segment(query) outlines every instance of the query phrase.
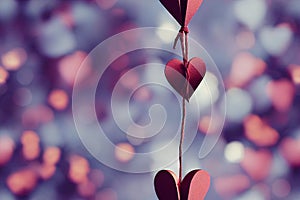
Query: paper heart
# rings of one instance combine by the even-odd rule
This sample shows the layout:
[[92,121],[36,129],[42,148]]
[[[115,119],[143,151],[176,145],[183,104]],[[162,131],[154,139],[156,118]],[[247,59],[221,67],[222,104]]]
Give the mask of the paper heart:
[[165,70],[165,75],[168,81],[175,90],[183,97],[188,101],[201,82],[206,72],[206,66],[203,60],[199,58],[195,57],[196,58],[192,58],[187,64],[187,67],[184,66],[183,62],[177,59],[173,59],[169,61],[166,65]]
[[168,170],[160,170],[156,175],[154,181],[155,190],[158,198],[160,199],[158,200],[179,200],[179,196],[178,179],[174,173],[172,171]]
[[206,171],[202,170],[193,170],[187,174],[183,180],[180,185],[180,192],[181,200],[200,200],[204,199],[209,189],[210,183],[210,177],[208,173]]
[[171,171],[167,170],[162,170],[156,174],[154,182],[155,188],[156,193],[159,199],[160,200],[203,200],[207,194],[210,184],[210,176],[206,171],[202,170],[194,170],[188,173],[179,186],[178,183],[178,179],[175,174]]
[[188,26],[188,25],[190,21],[201,5],[203,1],[204,0],[160,0],[160,1],[162,4],[176,20],[180,25],[185,27]]

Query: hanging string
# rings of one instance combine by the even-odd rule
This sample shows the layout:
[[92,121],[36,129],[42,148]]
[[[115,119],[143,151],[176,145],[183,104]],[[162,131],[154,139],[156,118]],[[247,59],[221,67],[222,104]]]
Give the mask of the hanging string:
[[188,32],[184,32],[185,34],[185,55],[187,62],[188,60]]
[[190,87],[189,86],[189,81],[190,77],[187,69],[188,67],[188,63],[187,63],[189,59],[188,58],[188,52],[189,54],[188,47],[188,32],[185,32],[185,45],[184,43],[185,49],[185,58],[184,58],[186,61],[185,67],[186,71],[185,76],[186,74],[186,82],[185,89],[185,93],[188,97]]
[[180,39],[182,54],[183,58],[183,62],[185,69],[185,75],[186,81],[184,90],[183,94],[182,105],[182,111],[181,130],[179,148],[179,181],[178,185],[180,186],[180,184],[182,180],[182,161],[183,153],[182,148],[183,150],[184,135],[186,115],[186,106],[185,97],[188,93],[188,82],[189,76],[187,72],[188,62],[188,32],[189,32],[187,27],[182,27],[176,37],[174,43],[173,48],[175,49],[179,39]]
[[183,26],[179,31],[176,37],[174,42],[173,49],[175,49],[179,39],[180,39],[182,52],[183,60],[186,68],[188,66],[186,66],[188,59],[188,36],[189,30],[187,26]]
[[183,157],[182,153],[182,149],[184,138],[184,129],[185,125],[186,111],[185,99],[183,96],[182,103],[182,112],[181,129],[181,133],[179,147],[179,187],[182,180],[182,155]]

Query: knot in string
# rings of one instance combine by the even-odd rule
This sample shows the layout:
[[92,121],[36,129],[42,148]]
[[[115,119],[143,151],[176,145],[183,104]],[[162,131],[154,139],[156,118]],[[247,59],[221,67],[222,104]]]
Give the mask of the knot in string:
[[182,26],[179,31],[176,37],[174,42],[173,49],[175,49],[179,39],[183,40],[184,34],[187,35],[189,32],[189,30],[187,26]]
[[181,33],[189,33],[189,30],[187,26],[182,26],[180,30],[178,31]]

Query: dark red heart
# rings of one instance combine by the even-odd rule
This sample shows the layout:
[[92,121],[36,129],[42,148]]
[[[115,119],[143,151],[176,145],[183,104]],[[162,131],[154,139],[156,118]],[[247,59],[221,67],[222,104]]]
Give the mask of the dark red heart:
[[194,170],[188,173],[179,186],[178,181],[176,175],[172,171],[166,170],[162,170],[157,173],[154,181],[155,189],[158,199],[161,200],[203,200],[207,194],[210,184],[210,176],[206,171],[202,170]]
[[159,0],[168,11],[176,20],[181,26],[188,26],[188,25],[190,21],[201,5],[203,1],[204,0]]
[[181,26],[183,20],[182,19],[180,4],[180,0],[160,0],[160,1],[162,4],[168,11],[176,20]]
[[176,176],[172,171],[168,170],[160,170],[156,175],[154,181],[155,190],[159,200],[179,200],[179,199],[178,178]]
[[195,57],[196,58],[192,58],[187,64],[187,67],[184,66],[183,62],[177,59],[173,59],[169,61],[166,65],[165,70],[165,75],[168,81],[175,90],[183,97],[187,100],[189,101],[190,98],[201,82],[206,72],[206,66],[203,60],[199,58]]

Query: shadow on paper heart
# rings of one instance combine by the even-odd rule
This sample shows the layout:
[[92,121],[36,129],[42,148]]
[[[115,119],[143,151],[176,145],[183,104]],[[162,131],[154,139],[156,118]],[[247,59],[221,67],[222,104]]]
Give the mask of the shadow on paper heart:
[[156,194],[159,200],[203,200],[208,192],[210,185],[210,176],[206,171],[202,170],[194,170],[188,173],[179,185],[178,179],[172,171],[168,170],[161,170],[156,174],[155,178],[154,183]]
[[185,67],[183,62],[177,59],[173,59],[169,61],[166,65],[165,70],[165,75],[168,81],[173,88],[183,97],[188,101],[203,79],[205,75],[206,71],[206,66],[203,60],[199,58],[195,57],[194,57],[187,63],[187,67]]

